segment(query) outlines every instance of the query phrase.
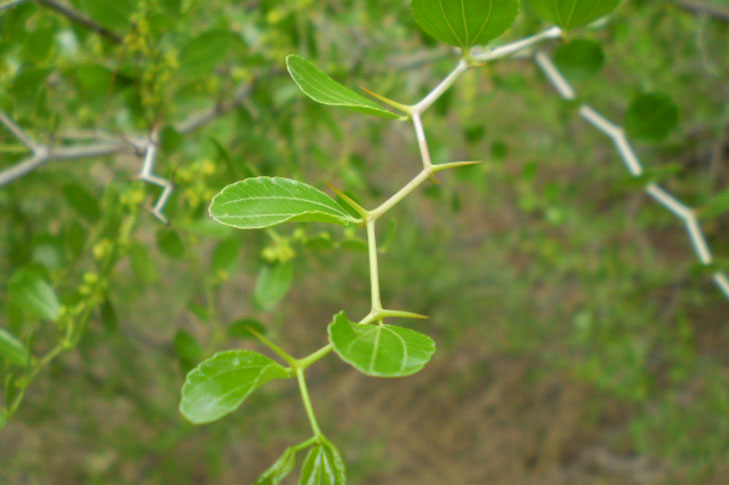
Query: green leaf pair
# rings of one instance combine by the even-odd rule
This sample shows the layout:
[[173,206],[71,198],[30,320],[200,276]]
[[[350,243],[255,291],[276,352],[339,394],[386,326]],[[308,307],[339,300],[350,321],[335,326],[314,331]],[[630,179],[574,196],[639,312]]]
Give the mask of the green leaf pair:
[[[252,392],[271,380],[289,378],[290,374],[285,368],[264,355],[246,350],[231,350],[221,352],[204,361],[189,373],[182,390],[181,412],[187,419],[196,424],[212,422],[228,414],[238,408]],[[435,343],[429,336],[403,327],[381,324],[361,324],[350,321],[342,311],[334,317],[328,328],[330,341],[336,353],[346,362],[365,374],[380,377],[402,377],[416,373],[424,367],[435,352]]]
[[[300,485],[344,485],[346,481],[346,474],[344,462],[337,448],[330,441],[320,437],[320,442],[311,447],[303,463],[300,480]],[[288,447],[280,458],[254,482],[254,485],[279,485],[282,481],[295,467],[297,447]]]

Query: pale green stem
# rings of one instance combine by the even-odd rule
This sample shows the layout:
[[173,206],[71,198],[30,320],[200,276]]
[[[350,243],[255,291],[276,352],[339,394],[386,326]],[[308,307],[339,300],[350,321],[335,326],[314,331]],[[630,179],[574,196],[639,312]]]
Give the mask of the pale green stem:
[[323,436],[318,424],[314,413],[305,378],[304,369],[297,367],[296,372],[297,378],[304,406],[313,432],[317,439]]
[[420,114],[428,108],[450,88],[462,73],[469,69],[468,61],[461,59],[453,71],[424,98],[412,108],[415,114]]
[[298,360],[295,366],[303,370],[307,368],[314,363],[320,360],[327,355],[332,352],[333,348],[331,344],[329,344],[309,355],[308,356]]
[[319,437],[315,436],[313,437],[308,439],[292,447],[293,452],[297,452],[310,447],[311,446],[315,444],[319,441]]
[[375,229],[375,218],[372,218],[367,221],[367,227],[368,247],[370,271],[371,289],[371,313],[374,313],[382,309],[382,306],[380,292],[378,267],[377,252]]
[[371,222],[372,223],[415,190],[420,185],[432,175],[431,170],[423,169],[418,175],[391,197],[375,209],[369,212],[368,226]]
[[420,114],[416,113],[412,115],[412,120],[421,157],[424,169],[428,170],[432,167],[432,163],[430,154]]

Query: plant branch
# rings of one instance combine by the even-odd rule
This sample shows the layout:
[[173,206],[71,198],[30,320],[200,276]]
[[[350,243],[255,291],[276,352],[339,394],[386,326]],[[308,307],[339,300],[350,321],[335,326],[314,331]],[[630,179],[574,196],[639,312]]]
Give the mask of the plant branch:
[[432,170],[423,169],[416,177],[409,182],[396,193],[375,209],[369,212],[369,221],[374,222],[385,213],[410,194],[420,185],[432,175]]
[[300,368],[296,368],[296,373],[302,399],[312,430],[316,438],[320,439],[323,435],[319,427],[313,408],[309,394],[305,378],[304,369]]
[[375,313],[383,309],[382,308],[379,281],[377,250],[376,240],[375,219],[369,219],[366,226],[367,230],[368,249],[370,270],[371,290],[371,313]]
[[12,0],[8,2],[1,5],[0,6],[0,12],[11,8],[18,5],[26,2],[30,0]]
[[123,143],[101,143],[92,145],[83,145],[72,147],[62,147],[48,151],[43,146],[39,152],[17,164],[0,171],[0,188],[34,171],[42,166],[55,161],[100,157],[120,153],[129,147]]
[[35,153],[37,153],[39,146],[32,138],[9,117],[4,112],[0,110],[0,122],[20,141],[30,150]]
[[717,5],[713,5],[691,0],[678,0],[675,2],[677,7],[701,15],[706,15],[725,22],[729,22],[729,8],[724,7]]
[[308,356],[298,360],[296,363],[296,367],[304,370],[310,366],[314,363],[320,360],[333,351],[333,345],[329,344],[314,352]]
[[557,38],[562,35],[562,30],[558,27],[554,26],[540,33],[500,46],[495,47],[484,52],[475,54],[471,50],[470,58],[478,63],[483,63],[508,56],[518,52],[536,44],[544,40]]
[[239,107],[244,103],[251,93],[253,88],[253,84],[242,84],[236,91],[233,97],[230,101],[217,104],[214,106],[198,113],[196,113],[176,124],[175,129],[182,134],[188,134],[198,129],[204,125],[224,115],[230,111]]
[[[122,153],[132,148],[139,150],[145,150],[145,158],[148,154],[149,138],[137,135],[119,137],[119,141],[107,141],[94,144],[51,148],[38,144],[5,114],[0,111],[0,122],[7,127],[9,131],[33,151],[33,155],[17,164],[0,171],[0,188],[22,177],[51,162],[106,156]],[[243,84],[237,90],[232,100],[191,115],[176,125],[176,130],[182,134],[187,134],[191,133],[242,105],[250,94],[253,88],[253,84]],[[156,183],[150,180],[154,184],[162,186],[169,196],[168,183]],[[162,179],[156,178],[155,180],[167,182]],[[159,205],[158,201],[155,207]]]
[[456,66],[446,78],[441,81],[429,94],[413,107],[414,114],[420,114],[433,104],[439,97],[449,89],[462,73],[466,71],[469,67],[468,63],[465,59],[461,59]]
[[60,3],[55,0],[35,0],[39,5],[47,7],[61,14],[70,20],[83,26],[97,33],[108,40],[116,44],[121,44],[123,40],[122,37],[96,22],[85,15],[72,9],[71,7]]

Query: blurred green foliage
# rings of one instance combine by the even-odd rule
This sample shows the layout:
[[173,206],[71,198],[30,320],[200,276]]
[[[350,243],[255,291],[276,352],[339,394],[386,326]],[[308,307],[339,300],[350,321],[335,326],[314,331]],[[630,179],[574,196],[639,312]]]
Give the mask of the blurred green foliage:
[[[327,181],[372,203],[401,185],[418,168],[417,146],[406,128],[306,103],[286,74],[285,55],[296,51],[348,86],[361,85],[394,99],[416,100],[453,67],[453,56],[417,29],[406,2],[278,0],[231,2],[219,0],[74,0],[66,3],[114,35],[102,35],[35,1],[0,12],[0,108],[41,143],[61,146],[148,133],[160,124],[162,147],[155,171],[176,185],[166,210],[169,229],[146,212],[159,190],[131,179],[141,168],[141,153],[53,163],[0,189],[0,344],[15,356],[1,362],[0,426],[16,402],[17,410],[0,432],[0,483],[246,483],[265,469],[306,425],[289,387],[273,385],[224,422],[194,429],[177,412],[179,389],[189,366],[221,349],[254,346],[236,322],[255,318],[271,336],[290,335],[289,349],[301,355],[322,345],[325,326],[346,301],[348,313],[367,313],[366,245],[354,231],[319,226],[293,227],[270,233],[237,233],[212,223],[207,216],[208,201],[225,185],[252,175],[285,175],[321,186]],[[428,389],[402,381],[369,416],[328,405],[366,386],[344,366],[331,361],[316,378],[344,383],[315,397],[324,423],[342,444],[352,483],[426,483],[428,466],[415,472],[395,443],[363,440],[371,415],[397,422],[387,405],[417,389],[416,405],[446,389],[459,406],[481,399],[502,382],[498,362],[525,363],[531,370],[514,395],[501,396],[500,408],[559,375],[562,390],[588,388],[588,398],[575,405],[581,446],[601,445],[618,456],[645,456],[665,483],[718,483],[729,474],[729,380],[727,303],[695,262],[682,228],[670,214],[651,203],[630,180],[608,140],[585,125],[527,60],[504,60],[465,75],[424,120],[434,161],[485,159],[487,163],[449,176],[394,212],[387,237],[381,230],[383,291],[389,301],[430,316],[440,362],[463,360],[456,372],[428,373]],[[621,120],[640,93],[665,92],[678,104],[678,124],[661,142],[635,144],[651,179],[659,181],[692,205],[706,208],[706,228],[720,268],[728,268],[729,234],[726,215],[728,98],[729,25],[720,19],[679,9],[674,1],[626,1],[609,20],[570,35],[601,44],[605,65],[571,77],[582,98],[614,120]],[[234,99],[241,85],[251,87],[241,103],[187,134],[181,128],[199,113]],[[16,137],[0,129],[0,171],[28,155]],[[503,41],[530,35],[544,26],[527,5]],[[502,466],[499,481],[539,480],[546,471]],[[482,458],[499,438],[499,429],[486,429],[474,443]],[[509,423],[528,442],[531,411],[527,407]],[[447,430],[461,419],[456,411],[446,417],[422,414]],[[454,451],[429,465],[444,470],[460,456]],[[34,295],[51,293],[52,305],[33,305]],[[606,468],[601,478],[612,484],[626,479]],[[28,368],[48,356],[28,387]],[[550,470],[559,470],[567,459],[552,461]],[[343,424],[356,416],[363,428]],[[36,360],[24,363],[27,348]]]

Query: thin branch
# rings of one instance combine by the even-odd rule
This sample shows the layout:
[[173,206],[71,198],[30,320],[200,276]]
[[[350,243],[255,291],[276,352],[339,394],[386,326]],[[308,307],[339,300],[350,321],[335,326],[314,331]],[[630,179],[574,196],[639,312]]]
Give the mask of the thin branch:
[[717,5],[706,4],[704,3],[691,0],[676,0],[676,6],[682,9],[701,15],[706,15],[725,22],[729,22],[729,8],[724,7]]
[[[699,260],[705,267],[713,264],[714,258],[699,223],[695,210],[688,206],[664,189],[654,183],[648,183],[644,188],[646,193],[682,221]],[[637,156],[631,146],[626,136],[623,128],[611,122],[590,106],[584,104],[579,107],[579,114],[596,129],[611,138],[619,155],[628,170],[635,178],[643,174],[643,168]],[[563,98],[574,99],[577,95],[564,77],[548,56],[541,52],[537,52],[534,60]],[[713,280],[726,297],[729,298],[729,279],[725,273],[716,271],[713,275]]]
[[540,33],[503,45],[490,49],[482,53],[476,53],[472,51],[472,60],[479,62],[486,62],[509,56],[525,49],[545,40],[557,38],[562,35],[562,30],[558,27],[554,26]]
[[106,156],[119,153],[125,150],[128,146],[122,143],[100,143],[102,144],[76,146],[70,147],[61,147],[48,151],[43,147],[36,153],[32,156],[0,172],[0,188],[34,171],[42,166],[55,161],[89,158]]
[[196,130],[207,123],[212,121],[241,106],[249,96],[253,88],[253,84],[244,84],[237,89],[233,99],[225,103],[218,104],[213,107],[192,115],[188,118],[182,121],[176,125],[176,130],[182,134],[188,134]]
[[17,138],[28,148],[32,151],[36,152],[38,145],[32,138],[9,117],[2,111],[0,109],[0,123],[6,126],[9,131]]
[[[96,144],[51,148],[40,145],[34,141],[6,115],[0,111],[0,120],[10,131],[14,135],[33,151],[33,155],[17,164],[0,171],[0,188],[18,179],[51,162],[78,159],[106,156],[121,153],[130,149],[145,149],[145,158],[149,159],[148,138],[135,134],[120,137],[119,141],[108,141]],[[249,96],[253,88],[253,84],[244,84],[238,88],[232,100],[215,106],[193,115],[177,124],[176,129],[183,134],[188,134],[241,106]],[[156,183],[164,179],[155,178],[155,181],[147,180],[164,188],[163,194],[152,209],[153,213],[159,217],[164,204],[171,194],[171,185],[167,180],[162,183]]]
[[99,24],[90,18],[83,14],[74,10],[69,6],[60,3],[55,0],[35,0],[39,5],[47,7],[57,12],[66,17],[70,20],[79,24],[97,33],[115,44],[122,44],[123,38],[114,32]]
[[23,3],[27,2],[29,0],[12,0],[8,2],[1,5],[0,6],[0,12],[6,10]]

